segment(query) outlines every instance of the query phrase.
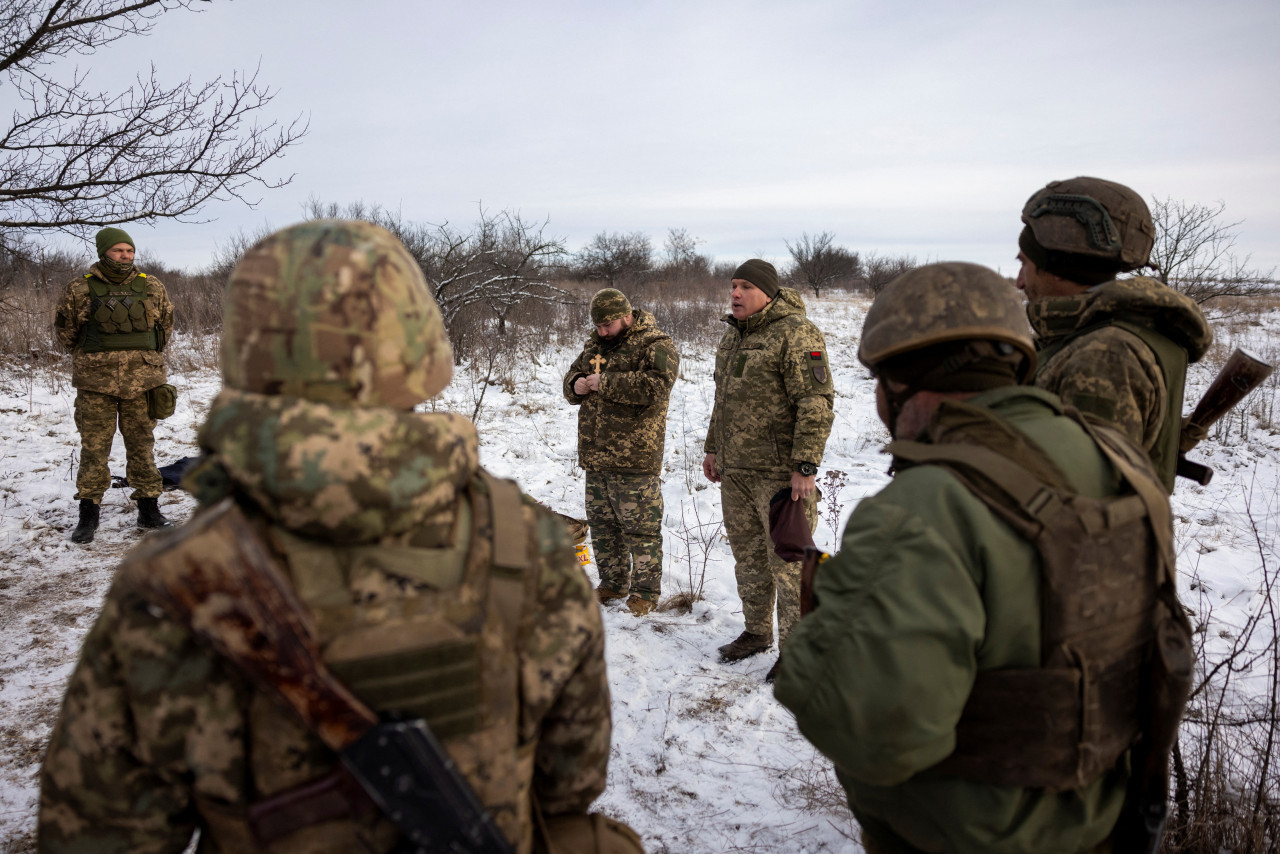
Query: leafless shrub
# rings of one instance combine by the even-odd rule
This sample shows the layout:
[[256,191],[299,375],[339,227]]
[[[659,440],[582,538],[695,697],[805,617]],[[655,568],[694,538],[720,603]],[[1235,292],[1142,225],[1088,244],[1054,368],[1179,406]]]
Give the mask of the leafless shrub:
[[843,285],[849,285],[863,279],[862,264],[858,254],[834,243],[834,232],[824,231],[812,236],[805,232],[794,244],[787,240],[785,244],[792,259],[792,266],[786,276],[796,287],[812,289],[814,297],[820,297],[823,290]]
[[[722,535],[723,521],[705,522],[701,519],[697,499],[687,502],[681,502],[681,527],[675,532],[675,536],[682,546],[687,569],[687,573],[683,583],[676,581],[677,593],[659,605],[659,610],[686,613],[692,610],[693,604],[703,598],[706,571],[711,557]],[[688,512],[692,513],[694,520],[691,525],[686,517]]]
[[[1213,598],[1207,594],[1204,583],[1195,574],[1189,588],[1200,593],[1195,613],[1198,682],[1192,694],[1173,755],[1173,809],[1162,851],[1216,854],[1227,851],[1249,854],[1275,851],[1280,841],[1280,778],[1274,757],[1280,736],[1280,616],[1277,606],[1277,571],[1274,567],[1274,545],[1265,539],[1250,511],[1249,521],[1259,560],[1259,583],[1253,605],[1239,626],[1225,626],[1213,618]],[[1220,638],[1230,641],[1224,651],[1217,643]],[[1240,685],[1245,679],[1254,682],[1251,690]],[[1251,496],[1244,495],[1244,507],[1249,508]]]
[[1151,212],[1156,229],[1156,236],[1150,259],[1161,281],[1180,291],[1201,304],[1233,297],[1262,295],[1273,289],[1272,271],[1260,271],[1249,267],[1250,256],[1241,257],[1236,254],[1237,230],[1241,222],[1224,222],[1225,203],[1220,201],[1212,205],[1192,203],[1167,198],[1151,202]]
[[876,253],[867,253],[863,259],[863,265],[865,284],[866,288],[873,294],[879,294],[887,284],[899,276],[919,266],[914,256],[905,255],[897,256],[880,255]]

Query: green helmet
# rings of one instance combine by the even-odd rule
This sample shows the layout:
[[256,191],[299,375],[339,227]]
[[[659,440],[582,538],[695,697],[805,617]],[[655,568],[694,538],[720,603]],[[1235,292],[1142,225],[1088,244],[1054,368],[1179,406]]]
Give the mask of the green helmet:
[[1155,238],[1155,229],[1149,209],[1140,195],[1124,185],[1092,177],[1079,177],[1068,180],[1052,182],[1032,196],[1024,207],[1021,218],[1031,231],[1037,243],[1046,250],[1080,256],[1101,263],[1109,263],[1118,271],[1132,271],[1147,264]]
[[293,396],[335,405],[408,409],[442,391],[452,376],[452,354],[441,314],[416,262],[392,233],[365,221],[314,220],[279,231],[251,247],[233,270],[225,291],[221,362],[225,387],[261,394]]
[[979,265],[960,262],[946,262],[926,265],[907,272],[890,282],[878,296],[866,315],[858,355],[861,362],[872,369],[894,357],[946,343],[980,341],[1009,345],[1026,357],[1018,372],[1020,380],[1030,374],[1036,363],[1035,349],[1023,306],[1014,286],[994,271]]

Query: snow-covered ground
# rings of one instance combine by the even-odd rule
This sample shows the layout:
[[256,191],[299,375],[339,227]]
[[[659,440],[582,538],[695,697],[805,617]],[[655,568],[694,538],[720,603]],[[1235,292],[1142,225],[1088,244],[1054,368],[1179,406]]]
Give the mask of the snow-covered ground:
[[[857,852],[857,833],[829,767],[809,746],[762,680],[774,653],[727,666],[718,662],[715,649],[743,628],[729,549],[723,534],[718,490],[700,475],[701,448],[713,396],[711,352],[685,352],[669,411],[664,486],[664,597],[692,588],[703,593],[691,613],[659,612],[637,619],[619,606],[606,609],[607,651],[614,705],[614,743],[608,788],[596,807],[635,826],[650,852]],[[30,851],[35,816],[38,763],[71,668],[119,558],[142,538],[126,490],[112,489],[103,503],[101,528],[92,547],[73,546],[67,539],[77,517],[73,494],[78,441],[72,418],[73,389],[62,382],[6,367],[0,383],[0,651],[0,851]],[[1180,483],[1175,499],[1182,590],[1213,656],[1241,641],[1265,654],[1235,685],[1247,696],[1266,696],[1270,638],[1261,632],[1240,641],[1249,615],[1260,612],[1261,566],[1275,566],[1280,437],[1248,417],[1193,454],[1219,471],[1209,488]],[[529,494],[558,511],[583,517],[582,473],[576,466],[576,411],[560,398],[561,374],[578,350],[557,346],[520,365],[515,383],[488,387],[480,420],[481,463],[499,475],[515,477]],[[872,382],[854,355],[866,302],[839,295],[809,301],[810,315],[826,334],[837,391],[835,423],[819,481],[826,493],[816,540],[828,548],[858,500],[885,485],[887,459],[878,452],[888,436],[874,414]],[[162,463],[195,454],[195,430],[218,387],[217,374],[206,369],[172,377],[181,394],[178,411],[157,430],[157,459]],[[1280,313],[1271,312],[1254,324],[1216,330],[1264,356],[1276,356]],[[462,371],[437,405],[470,414],[476,398],[467,373]],[[162,510],[177,521],[187,518],[195,503],[176,490],[161,498]],[[1189,380],[1188,399],[1197,399],[1211,377],[1208,369],[1195,367]],[[123,447],[117,438],[111,470],[123,474]],[[834,490],[831,472],[843,473],[844,485]]]

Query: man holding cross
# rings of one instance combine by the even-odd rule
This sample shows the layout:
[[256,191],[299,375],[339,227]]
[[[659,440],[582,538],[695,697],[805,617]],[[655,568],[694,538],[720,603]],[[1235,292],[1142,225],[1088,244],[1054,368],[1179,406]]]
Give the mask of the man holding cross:
[[663,504],[660,481],[669,395],[678,374],[679,360],[670,336],[659,330],[651,313],[632,308],[625,294],[608,287],[593,295],[590,312],[595,330],[565,375],[563,389],[569,404],[580,406],[578,424],[578,464],[586,471],[586,512],[600,576],[597,596],[601,604],[627,597],[626,606],[637,617],[651,612],[660,597],[663,556],[661,527]]

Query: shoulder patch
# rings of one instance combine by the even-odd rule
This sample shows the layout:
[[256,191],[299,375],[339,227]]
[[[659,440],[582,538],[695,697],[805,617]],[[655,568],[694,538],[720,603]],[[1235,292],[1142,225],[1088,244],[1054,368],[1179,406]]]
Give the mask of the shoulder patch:
[[668,364],[668,355],[666,350],[663,346],[659,346],[655,348],[654,365],[655,369],[661,371],[665,371]]
[[807,352],[808,361],[812,375],[816,382],[821,385],[825,385],[829,382],[830,378],[825,352],[821,350],[812,349]]

